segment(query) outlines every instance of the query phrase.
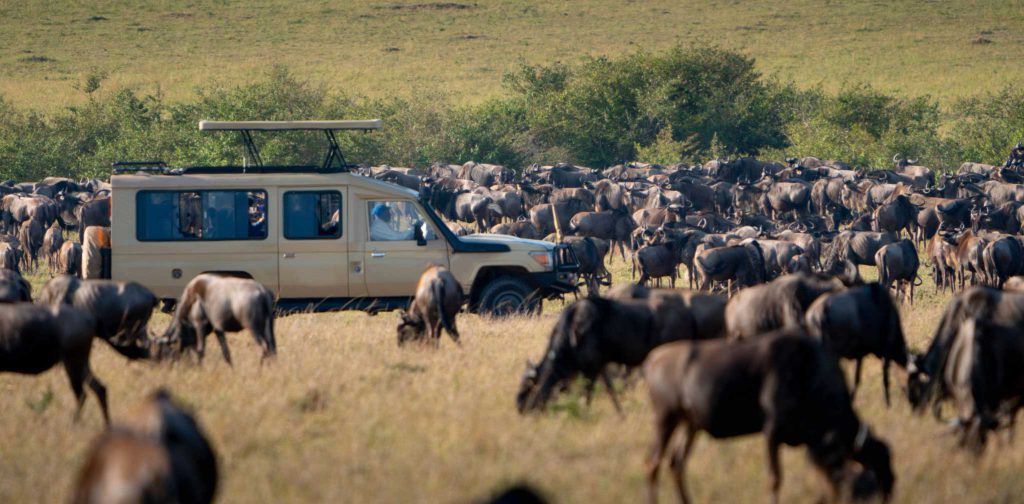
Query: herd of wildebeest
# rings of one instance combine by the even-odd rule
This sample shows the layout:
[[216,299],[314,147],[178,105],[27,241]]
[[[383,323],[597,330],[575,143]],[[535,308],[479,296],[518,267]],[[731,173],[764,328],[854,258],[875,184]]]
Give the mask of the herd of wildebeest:
[[[1024,288],[1024,173],[1024,147],[1018,145],[1002,167],[965,162],[958,172],[941,174],[897,156],[892,170],[863,171],[815,158],[791,159],[781,164],[752,159],[714,160],[698,166],[619,165],[600,171],[565,164],[529,167],[519,172],[491,164],[435,165],[426,170],[380,167],[361,169],[359,173],[415,189],[461,234],[468,232],[460,222],[484,231],[569,243],[580,265],[580,293],[559,315],[538,363],[529,362],[514,401],[520,413],[540,412],[581,378],[587,403],[599,379],[622,415],[615,391],[638,369],[648,387],[654,416],[654,439],[646,465],[649,501],[656,501],[660,463],[667,456],[680,500],[689,501],[683,470],[700,431],[720,439],[762,432],[766,436],[773,502],[781,486],[780,445],[806,446],[809,458],[826,478],[831,500],[890,498],[895,482],[888,445],[859,417],[853,405],[865,356],[881,358],[885,402],[890,405],[889,363],[897,365],[900,384],[914,411],[942,416],[944,403],[954,406],[952,424],[963,447],[980,453],[995,430],[1011,431],[1024,397]],[[130,414],[110,425],[105,387],[89,368],[92,340],[99,338],[127,359],[176,359],[189,351],[201,360],[208,334],[215,333],[226,361],[232,363],[224,333],[249,330],[266,358],[276,355],[274,294],[251,279],[203,273],[186,286],[163,333],[148,329],[159,299],[138,283],[81,278],[81,245],[64,237],[91,226],[109,226],[109,184],[53,178],[35,184],[2,183],[0,297],[9,304],[0,305],[0,370],[35,375],[63,363],[81,411],[87,385],[95,394],[109,428],[97,439],[78,478],[75,502],[108,502],[125,495],[134,500],[209,502],[216,495],[217,465],[213,448],[194,419],[163,389]],[[436,346],[444,329],[459,343],[455,320],[465,303],[456,279],[441,266],[426,269],[409,309],[402,312],[397,343],[420,341]],[[923,255],[938,289],[955,292],[924,354],[910,352],[903,336],[899,304],[913,302]],[[613,285],[606,264],[616,255],[632,264],[636,284]],[[35,294],[19,272],[38,268],[44,258],[52,278]],[[852,388],[838,365],[843,358],[856,361]],[[858,267],[877,266],[878,282],[864,282]],[[685,266],[691,289],[674,289],[681,265]]]

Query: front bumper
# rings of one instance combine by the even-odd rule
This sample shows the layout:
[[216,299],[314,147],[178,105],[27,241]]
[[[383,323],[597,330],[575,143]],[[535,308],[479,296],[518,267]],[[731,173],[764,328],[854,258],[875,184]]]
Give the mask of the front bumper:
[[548,298],[559,296],[575,291],[578,280],[579,262],[572,248],[564,244],[557,244],[553,255],[554,263],[551,271],[536,273],[531,274],[531,280],[541,297]]

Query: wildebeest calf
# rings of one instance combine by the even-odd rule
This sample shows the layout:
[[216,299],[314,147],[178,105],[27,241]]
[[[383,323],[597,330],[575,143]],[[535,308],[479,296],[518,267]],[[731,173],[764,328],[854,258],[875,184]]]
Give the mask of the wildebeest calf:
[[273,294],[265,287],[252,279],[205,273],[197,276],[186,286],[167,330],[159,342],[158,358],[165,357],[173,348],[179,352],[192,348],[201,360],[205,351],[205,341],[210,332],[215,332],[225,360],[230,365],[232,361],[224,332],[237,332],[247,328],[264,351],[261,361],[277,353],[274,332],[275,315]]
[[99,402],[105,420],[109,423],[109,418],[105,386],[93,374],[89,364],[94,328],[94,322],[89,315],[71,307],[64,306],[53,308],[24,303],[0,305],[0,371],[34,375],[42,373],[59,363],[63,364],[77,400],[75,419],[79,417],[85,398],[84,385],[88,384]]
[[455,343],[459,344],[459,335],[456,325],[456,317],[463,303],[463,293],[458,281],[450,271],[441,266],[431,266],[422,274],[418,283],[415,296],[408,310],[400,313],[401,321],[398,326],[398,346],[410,341],[423,340],[425,331],[430,342],[436,345],[440,342],[442,326]]
[[[825,353],[821,345],[798,330],[788,329],[740,342],[716,340],[698,342],[680,341],[664,345],[652,351],[643,365],[643,374],[648,386],[654,413],[655,437],[647,463],[648,501],[657,501],[657,480],[660,465],[677,428],[682,425],[685,429],[685,438],[679,440],[671,457],[671,465],[680,499],[689,503],[684,470],[698,433],[703,431],[715,438],[728,438],[761,432],[766,436],[773,502],[777,502],[782,479],[779,452],[780,445],[806,445],[812,462],[828,479],[834,499],[840,493],[860,499],[880,493],[884,498],[891,494],[895,479],[890,464],[890,452],[885,442],[873,436],[853,410],[842,375],[835,361]],[[852,461],[860,464],[861,470],[853,479],[847,468]]]
[[153,502],[210,503],[215,496],[218,480],[218,470],[216,456],[206,436],[193,417],[180,406],[166,391],[161,389],[153,394],[131,414],[97,439],[79,474],[72,502],[79,504],[122,502]]

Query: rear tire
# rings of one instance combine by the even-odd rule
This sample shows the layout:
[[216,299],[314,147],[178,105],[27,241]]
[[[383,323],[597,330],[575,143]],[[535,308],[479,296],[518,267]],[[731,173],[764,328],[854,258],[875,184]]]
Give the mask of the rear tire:
[[518,314],[532,315],[540,313],[540,300],[533,294],[533,290],[523,279],[507,276],[503,276],[493,280],[482,289],[477,310],[480,314],[496,317],[505,317]]

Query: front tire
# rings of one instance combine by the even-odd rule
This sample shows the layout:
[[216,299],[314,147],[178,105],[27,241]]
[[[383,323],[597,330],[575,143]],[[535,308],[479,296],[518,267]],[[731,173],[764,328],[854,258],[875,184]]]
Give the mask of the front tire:
[[526,282],[518,278],[505,276],[494,279],[484,287],[481,293],[477,311],[481,314],[496,317],[505,317],[518,314],[534,315],[540,313],[540,301]]

